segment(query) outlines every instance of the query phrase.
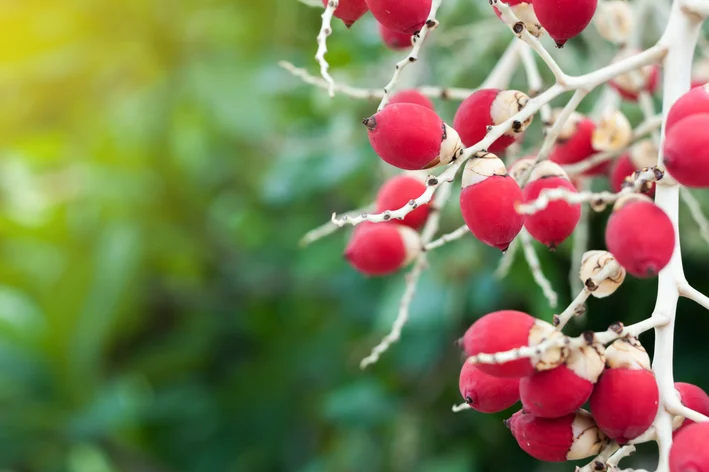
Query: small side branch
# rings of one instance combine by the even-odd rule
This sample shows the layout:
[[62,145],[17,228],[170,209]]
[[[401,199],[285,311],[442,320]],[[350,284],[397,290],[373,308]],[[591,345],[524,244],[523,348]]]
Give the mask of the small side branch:
[[463,404],[454,405],[452,408],[452,412],[456,413],[459,412],[467,410],[472,409],[469,404],[465,403],[461,403]]
[[523,228],[519,235],[524,252],[525,258],[532,274],[534,280],[541,289],[551,308],[556,308],[558,301],[558,295],[554,290],[550,282],[543,273],[540,262],[533,246],[532,239],[527,230]]
[[322,24],[317,39],[318,48],[315,57],[316,60],[320,66],[320,71],[321,75],[328,85],[328,92],[330,97],[334,97],[335,87],[335,83],[328,71],[329,65],[324,55],[327,53],[327,39],[332,31],[331,23],[333,15],[339,4],[339,0],[330,0],[327,5],[322,15]]
[[435,249],[455,240],[459,239],[469,233],[470,232],[466,224],[451,232],[443,235],[437,239],[425,245],[424,248],[427,252],[428,251]]
[[699,203],[689,190],[684,187],[680,187],[680,196],[683,202],[687,207],[693,219],[698,226],[701,237],[709,245],[709,222],[703,212]]
[[511,268],[514,261],[515,256],[520,245],[519,240],[515,238],[510,245],[507,250],[503,255],[498,266],[493,275],[496,279],[500,280],[507,276]]

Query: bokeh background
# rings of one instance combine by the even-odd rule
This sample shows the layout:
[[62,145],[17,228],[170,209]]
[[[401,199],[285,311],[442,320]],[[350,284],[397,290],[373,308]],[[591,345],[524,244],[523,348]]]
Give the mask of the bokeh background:
[[[511,414],[452,413],[462,358],[454,342],[474,319],[493,309],[518,308],[550,320],[552,312],[520,259],[503,282],[491,276],[501,255],[469,237],[435,252],[418,290],[402,340],[368,371],[359,370],[359,361],[390,327],[403,286],[403,274],[385,279],[364,279],[340,257],[349,232],[344,230],[302,250],[298,238],[332,214],[369,203],[389,170],[383,167],[369,146],[359,120],[372,113],[377,103],[359,102],[303,84],[276,65],[282,58],[315,72],[314,55],[320,10],[292,0],[237,1],[229,0],[1,0],[0,5],[0,469],[4,472],[426,471],[432,472],[540,470],[569,471],[572,465],[549,466],[522,454],[501,420]],[[407,70],[408,84],[479,86],[512,37],[482,1],[444,4],[441,27],[429,40],[421,61]],[[336,21],[328,55],[336,80],[377,89],[385,84],[399,55],[383,49],[369,14],[349,31]],[[676,378],[708,387],[706,335],[709,314],[682,300],[677,328]],[[573,325],[571,330],[604,329],[613,321],[635,322],[649,315],[654,302],[655,282],[629,279],[612,299],[590,302],[586,325]],[[567,70],[581,73],[608,62],[615,51],[590,30],[555,55]],[[708,251],[692,222],[683,213],[685,262],[689,280],[705,292]],[[568,303],[569,242],[552,254],[538,247],[545,272]],[[443,231],[459,227],[461,219],[453,203],[443,216]],[[655,448],[648,446],[627,463],[651,467]],[[592,244],[601,248],[604,214],[594,215]],[[540,139],[538,124],[528,134],[524,149],[531,149]],[[438,103],[440,113],[450,121],[456,104]],[[657,37],[652,18],[647,20],[645,43]],[[623,108],[636,124],[641,116],[631,105]],[[525,90],[524,74],[516,74],[512,85]],[[597,94],[581,107],[589,111]],[[642,338],[651,351],[652,335]]]

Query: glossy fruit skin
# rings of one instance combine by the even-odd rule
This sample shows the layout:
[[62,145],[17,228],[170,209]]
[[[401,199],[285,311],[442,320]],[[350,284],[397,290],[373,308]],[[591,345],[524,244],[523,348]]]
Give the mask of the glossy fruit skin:
[[[376,201],[376,212],[381,213],[387,210],[397,210],[407,205],[410,200],[420,197],[426,191],[426,185],[422,182],[412,177],[405,175],[399,175],[388,180],[379,190]],[[429,205],[422,205],[409,213],[399,223],[410,227],[414,229],[419,229],[427,220],[429,213]]]
[[[463,101],[456,112],[453,123],[453,127],[458,133],[464,145],[468,147],[475,145],[483,139],[487,133],[487,127],[495,125],[493,119],[490,113],[494,101],[500,92],[500,89],[482,89],[476,91]],[[490,153],[499,153],[503,151],[517,140],[518,137],[503,135],[487,148]]]
[[[561,165],[566,165],[578,163],[590,157],[596,152],[592,145],[592,136],[596,126],[594,122],[588,118],[584,118],[579,122],[575,133],[568,139],[564,141],[558,141],[552,150],[549,156],[550,160]],[[610,165],[606,162],[597,165],[583,172],[584,176],[592,176],[604,174]]]
[[671,108],[667,116],[666,125],[666,133],[677,123],[685,118],[699,114],[709,114],[709,92],[704,87],[700,86],[692,89],[679,98]]
[[459,387],[461,395],[468,405],[477,411],[484,413],[494,413],[502,411],[510,407],[519,401],[519,379],[515,378],[502,378],[489,375],[479,369],[474,365],[467,362],[462,367],[459,379]]
[[480,182],[462,189],[460,196],[460,206],[463,219],[473,235],[485,244],[505,251],[521,230],[524,222],[524,217],[515,211],[515,205],[523,200],[522,192],[515,180],[508,175],[493,175]]
[[366,2],[376,20],[383,25],[395,31],[412,35],[422,29],[430,12],[432,4],[432,0],[367,0]]
[[520,396],[525,412],[538,417],[547,418],[557,418],[574,413],[579,408],[587,401],[593,390],[593,384],[589,381],[578,376],[564,364],[553,369],[537,372],[520,380]]
[[403,170],[417,170],[425,168],[438,156],[440,149],[444,130],[442,121],[435,112],[422,106],[410,103],[398,103],[386,107],[368,120],[374,120],[373,129],[371,121],[367,126],[369,139],[374,151],[386,162]]
[[380,23],[378,25],[381,38],[386,47],[396,51],[411,48],[412,46],[412,35],[408,33],[403,33],[389,28]]
[[669,459],[670,465],[670,472],[709,472],[709,449],[707,446],[709,443],[709,423],[705,422],[701,423],[696,423],[686,427],[680,433],[675,436],[671,450]]
[[559,418],[551,419],[536,417],[530,414],[526,414],[522,411],[517,411],[507,423],[512,433],[522,450],[538,460],[549,462],[562,462],[567,460],[567,455],[573,443],[572,425],[575,415],[571,414]]
[[[534,239],[552,248],[556,247],[569,237],[573,232],[580,219],[581,213],[580,204],[570,204],[562,200],[557,200],[549,203],[546,208],[536,213],[524,216],[524,226]],[[576,189],[570,181],[561,177],[551,176],[528,182],[523,189],[524,202],[529,202],[538,198],[543,189],[563,188],[576,193]]]
[[[368,11],[368,7],[365,0],[339,0],[339,3],[333,15],[337,18],[341,19],[348,28]],[[326,7],[328,4],[329,0],[322,0],[322,4]]]
[[[675,382],[675,389],[679,392],[681,401],[683,405],[706,416],[709,416],[709,395],[699,387],[692,384],[680,382]],[[681,430],[696,422],[685,418],[682,424],[675,432],[677,435]]]
[[590,399],[591,412],[601,430],[608,436],[620,444],[624,444],[645,432],[651,425],[657,412],[659,399],[659,393],[653,372],[642,369],[635,369],[617,368],[606,370],[597,382]]
[[[619,85],[617,81],[611,80],[608,84],[615,89],[623,100],[634,102],[638,100],[640,94],[636,91],[627,89]],[[647,82],[643,90],[651,94],[655,92],[657,88],[659,80],[659,68],[653,65],[651,71],[647,79]]]
[[655,277],[669,262],[675,247],[675,236],[674,229],[670,220],[663,210],[650,201],[630,201],[618,210],[614,210],[607,223],[605,237],[607,249],[612,253],[618,262],[631,274],[639,278]]
[[[513,310],[503,310],[487,314],[477,320],[466,332],[463,338],[463,347],[467,355],[471,356],[481,353],[493,353],[506,351],[528,345],[530,331],[535,323],[535,318],[525,313]],[[519,359],[500,364],[477,364],[478,369],[492,376],[518,378],[530,375],[534,372],[534,368],[529,359]]]
[[378,223],[369,223],[365,222],[357,226],[354,231],[345,251],[344,256],[354,268],[365,275],[374,276],[388,275],[397,271],[403,266],[407,258],[407,250],[397,224],[392,222]]
[[559,47],[563,47],[566,41],[576,36],[582,32],[590,22],[596,10],[597,4],[597,0],[533,0],[534,11],[539,21]]
[[419,105],[429,109],[435,112],[435,107],[431,100],[416,89],[405,89],[407,90],[402,90],[394,94],[389,101],[387,105],[388,106],[399,103],[407,103]]
[[664,164],[670,175],[682,185],[695,188],[709,188],[709,135],[707,131],[709,124],[709,114],[697,114],[685,118],[675,123],[667,133],[664,148]]

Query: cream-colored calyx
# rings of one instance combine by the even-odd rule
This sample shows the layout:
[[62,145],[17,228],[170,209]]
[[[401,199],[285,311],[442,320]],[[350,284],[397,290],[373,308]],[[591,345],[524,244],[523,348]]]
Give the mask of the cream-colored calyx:
[[448,164],[458,157],[458,155],[462,147],[462,142],[456,130],[445,123],[443,124],[444,130],[444,135],[442,140],[438,158],[439,162],[439,165],[444,165]]
[[544,178],[555,177],[559,177],[564,179],[569,180],[567,173],[563,169],[563,168],[556,163],[548,160],[539,162],[535,165],[530,175],[529,182],[537,180]]
[[[533,356],[530,359],[536,371],[540,371],[549,370],[559,366],[566,360],[569,354],[568,348],[564,344],[546,349],[541,349]],[[542,320],[536,320],[530,330],[527,344],[531,347],[537,346],[546,341],[555,340],[559,340],[564,336],[550,324]]]
[[523,22],[527,30],[536,37],[541,36],[543,30],[541,25],[535,14],[532,3],[527,3],[523,2],[511,7],[512,11],[519,20]]
[[653,139],[649,138],[636,143],[629,149],[629,156],[632,163],[635,168],[638,169],[648,168],[656,165],[658,156],[658,148]]
[[630,144],[633,134],[632,126],[626,116],[618,110],[611,110],[603,115],[592,134],[592,147],[598,151],[616,151],[625,148]]
[[[608,265],[608,264],[616,262],[614,257],[609,251],[595,250],[584,252],[579,273],[579,278],[584,284]],[[614,293],[623,282],[627,273],[624,268],[617,263],[617,270],[602,281],[596,281],[595,288],[591,293],[595,298],[604,298]]]
[[637,338],[633,337],[629,337],[615,340],[606,350],[606,365],[610,368],[621,368],[637,370],[650,370],[651,366],[650,359],[646,351]]
[[401,225],[397,225],[397,229],[403,241],[406,253],[406,258],[403,265],[407,265],[419,256],[422,251],[422,242],[419,233],[407,226]]
[[607,441],[605,434],[599,429],[590,413],[584,410],[578,410],[572,423],[572,444],[567,455],[567,460],[574,460],[581,459],[598,454]]
[[[491,107],[490,114],[494,125],[499,125],[506,121],[521,111],[525,107],[529,100],[528,96],[522,92],[514,90],[504,90],[499,92],[493,101]],[[533,115],[524,120],[518,120],[513,122],[509,131],[504,134],[508,136],[516,136],[525,131],[533,119]]]
[[595,384],[605,367],[605,348],[600,344],[594,343],[589,345],[583,345],[570,351],[569,356],[566,361],[566,366],[579,377]]
[[[650,78],[654,72],[654,65],[648,65],[643,67],[620,75],[613,79],[613,82],[619,87],[627,92],[636,93],[646,88]],[[615,57],[612,62],[615,63],[635,55],[641,51],[631,48],[626,48],[618,54]]]
[[629,193],[629,194],[621,196],[615,203],[613,207],[613,211],[617,211],[625,206],[630,203],[637,202],[646,202],[653,203],[653,200],[645,194],[635,193]]
[[632,9],[627,1],[615,0],[599,2],[596,14],[594,17],[594,25],[601,36],[612,43],[621,45],[625,43],[632,31],[634,24]]
[[[584,119],[583,115],[577,112],[572,112],[562,126],[557,141],[563,142],[571,138],[576,132],[580,122]],[[552,126],[557,122],[562,111],[562,109],[553,109],[549,125]]]
[[469,186],[474,185],[483,181],[489,177],[494,175],[505,176],[508,174],[504,163],[496,155],[489,153],[485,153],[473,157],[466,162],[462,177],[462,187],[465,188]]

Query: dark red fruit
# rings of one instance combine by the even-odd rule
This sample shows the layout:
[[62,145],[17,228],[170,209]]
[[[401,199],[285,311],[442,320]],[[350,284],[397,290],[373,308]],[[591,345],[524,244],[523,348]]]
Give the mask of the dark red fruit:
[[[348,28],[368,11],[368,7],[365,0],[339,0],[339,4],[335,10],[333,16],[342,20],[343,22]],[[328,5],[328,0],[322,0],[323,7]]]
[[706,422],[702,423],[695,423],[683,429],[674,439],[669,458],[670,466],[670,472],[709,472],[709,449],[707,446],[709,443],[709,423]]
[[709,124],[709,114],[695,114],[682,119],[673,125],[666,135],[664,146],[664,164],[671,176],[681,184],[688,187],[701,188],[709,188],[709,136],[707,132]]
[[536,16],[541,24],[555,42],[558,47],[562,47],[570,39],[576,36],[582,32],[590,22],[596,10],[597,4],[597,0],[534,0],[533,6]]
[[[709,416],[709,395],[703,390],[697,386],[688,383],[676,382],[675,387],[676,391],[679,393],[682,404],[687,407],[706,416]],[[694,421],[685,418],[678,429],[674,432],[676,434],[683,429],[688,426],[695,423]]]
[[[592,141],[593,133],[596,127],[593,121],[578,114],[574,114],[569,119],[562,130],[557,143],[552,150],[549,157],[551,161],[563,165],[575,164],[585,160],[595,154],[595,150],[592,145]],[[610,165],[606,162],[597,165],[583,172],[583,175],[590,176],[604,174]]]
[[366,275],[375,276],[385,275],[395,272],[413,260],[421,252],[421,243],[418,234],[409,227],[390,222],[382,223],[370,223],[364,222],[356,228],[346,249],[344,255],[351,265],[360,272]]
[[[387,210],[393,211],[397,210],[407,205],[409,201],[419,197],[426,191],[426,185],[417,179],[404,175],[400,175],[390,179],[381,187],[377,196],[376,205],[376,212],[381,213]],[[415,209],[404,217],[401,223],[415,229],[420,228],[427,220],[429,212],[429,206],[424,204]]]
[[414,34],[422,29],[427,19],[431,9],[432,4],[432,0],[365,0],[373,15],[378,22],[391,29],[403,33]]
[[389,49],[396,50],[403,50],[412,47],[412,35],[408,33],[403,33],[389,28],[380,23],[379,24],[379,32],[383,42]]
[[503,378],[492,376],[482,371],[472,364],[465,362],[462,368],[459,379],[459,386],[460,392],[467,404],[477,411],[484,413],[495,413],[506,409],[515,404],[519,399],[519,379],[515,378]]
[[398,103],[409,103],[419,105],[429,109],[435,112],[435,108],[431,100],[415,89],[406,89],[398,92],[392,96],[387,105],[388,106]]
[[670,109],[667,118],[665,128],[666,133],[677,123],[685,118],[699,114],[709,114],[709,84],[706,85],[693,88],[678,99]]

